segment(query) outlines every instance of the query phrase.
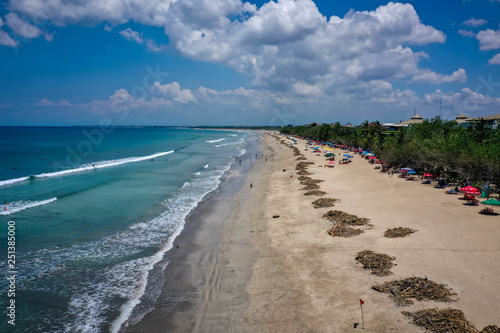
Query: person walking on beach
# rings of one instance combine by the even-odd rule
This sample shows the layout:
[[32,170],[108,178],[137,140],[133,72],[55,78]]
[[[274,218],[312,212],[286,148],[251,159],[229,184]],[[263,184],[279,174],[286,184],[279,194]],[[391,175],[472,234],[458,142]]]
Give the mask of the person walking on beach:
[[252,182],[250,185],[250,189],[252,189],[253,185]]

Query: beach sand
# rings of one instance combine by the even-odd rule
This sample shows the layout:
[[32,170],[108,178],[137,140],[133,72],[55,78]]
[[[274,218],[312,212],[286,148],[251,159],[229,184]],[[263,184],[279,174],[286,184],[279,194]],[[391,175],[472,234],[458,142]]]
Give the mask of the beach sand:
[[[312,178],[326,180],[320,186],[326,196],[341,199],[333,208],[313,208],[310,202],[319,197],[303,195],[295,168],[297,162],[292,150],[266,134],[261,136],[261,149],[268,159],[259,159],[253,166],[239,192],[221,199],[232,208],[220,222],[220,232],[202,223],[192,232],[189,242],[181,237],[176,242],[186,252],[171,256],[175,263],[167,266],[162,292],[155,305],[156,309],[144,317],[142,321],[129,327],[126,332],[343,332],[356,331],[362,326],[359,299],[363,299],[365,332],[422,332],[400,311],[413,311],[430,308],[459,308],[478,329],[491,324],[500,325],[500,263],[500,217],[477,214],[481,207],[465,206],[457,195],[447,195],[441,190],[381,173],[365,160],[356,156],[351,164],[326,168],[318,166],[325,164],[324,157],[304,150],[304,140],[296,145],[312,164],[308,169]],[[388,296],[371,289],[372,285],[413,276],[426,277],[435,282],[445,284],[458,294],[455,302],[447,303],[425,301],[398,308]],[[330,237],[326,232],[332,224],[321,216],[330,209],[336,209],[370,219],[372,227],[360,235],[349,238]],[[354,259],[357,253],[364,250],[371,250],[394,256],[397,265],[391,269],[394,275],[378,277],[363,269]],[[416,229],[416,233],[403,238],[386,238],[382,235],[386,229],[400,226]],[[210,218],[224,217],[223,213],[214,208]]]

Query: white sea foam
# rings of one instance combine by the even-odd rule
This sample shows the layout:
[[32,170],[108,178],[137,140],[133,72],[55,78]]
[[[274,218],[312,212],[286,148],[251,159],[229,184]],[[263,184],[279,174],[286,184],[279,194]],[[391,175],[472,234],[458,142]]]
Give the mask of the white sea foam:
[[203,168],[203,169],[207,169],[208,168],[210,163],[207,163]]
[[201,172],[196,172],[193,174],[197,176],[201,175]]
[[[107,168],[125,164],[130,163],[138,162],[155,158],[173,153],[173,150],[166,152],[161,152],[146,156],[138,157],[132,157],[114,160],[96,162],[89,164],[82,165],[76,168],[48,173],[44,173],[32,176],[36,178],[53,177],[57,177],[71,174],[81,172],[97,169]],[[21,177],[21,178],[12,179],[0,181],[0,186],[2,186],[28,180],[30,177]]]
[[25,177],[23,177],[12,179],[0,181],[0,186],[2,186],[12,184],[19,182],[25,181],[29,179],[29,176]]
[[[80,274],[73,269],[80,267],[102,267],[96,273],[96,277],[75,285],[63,293],[70,298],[69,307],[64,316],[66,318],[64,331],[69,332],[99,331],[106,323],[106,313],[119,311],[120,315],[111,325],[110,332],[118,332],[127,321],[146,290],[149,273],[154,267],[172,247],[175,239],[183,230],[186,216],[202,199],[206,194],[217,188],[223,173],[229,169],[229,164],[221,168],[203,173],[202,176],[187,182],[170,197],[164,201],[165,211],[155,218],[131,225],[127,230],[94,242],[74,245],[69,247],[44,249],[32,254],[27,253],[22,259],[26,279],[36,276],[38,280],[45,279],[43,286],[49,290],[56,288],[57,281],[53,277],[57,274],[60,278],[70,278],[71,274]],[[113,300],[119,298],[128,300],[119,307],[113,307]],[[143,251],[149,251],[153,248],[159,248],[153,255],[142,257]],[[135,259],[121,260],[128,257]]]
[[[6,205],[7,206],[4,205],[0,206],[1,212],[0,210],[0,215],[8,215],[16,213],[23,210],[43,205],[48,204],[57,200],[57,198],[55,197],[50,199],[39,201],[22,201],[12,202]],[[4,210],[5,207],[8,210]]]
[[204,142],[210,143],[214,143],[219,142],[225,140],[225,138],[220,138],[222,139],[213,140],[209,140]]

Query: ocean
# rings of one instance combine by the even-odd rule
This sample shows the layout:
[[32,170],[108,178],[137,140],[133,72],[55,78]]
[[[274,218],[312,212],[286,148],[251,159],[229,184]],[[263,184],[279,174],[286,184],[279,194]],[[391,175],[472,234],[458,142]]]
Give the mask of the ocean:
[[[215,190],[220,185],[229,169],[239,167],[239,158],[246,162],[256,151],[257,134],[247,132],[166,128],[0,127],[0,233],[1,270],[7,278],[14,276],[14,281],[5,278],[0,280],[1,296],[4,316],[0,322],[0,332],[117,332],[129,318],[147,288],[148,272],[162,259],[184,227],[185,218],[207,194]],[[10,323],[12,311],[6,307],[15,301],[15,326]],[[7,236],[15,236],[15,244],[9,244]],[[15,256],[15,262],[7,260],[7,254]]]

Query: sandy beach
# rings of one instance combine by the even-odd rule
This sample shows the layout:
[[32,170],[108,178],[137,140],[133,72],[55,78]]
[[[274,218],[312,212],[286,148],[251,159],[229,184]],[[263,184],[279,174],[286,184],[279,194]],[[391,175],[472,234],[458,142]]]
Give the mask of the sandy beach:
[[[340,199],[333,208],[315,208],[310,204],[317,196],[304,196],[295,168],[297,162],[293,152],[268,134],[261,136],[261,150],[266,157],[255,162],[237,192],[218,196],[219,204],[225,204],[229,211],[216,205],[199,218],[214,223],[199,223],[188,239],[182,236],[175,242],[179,247],[169,260],[176,263],[167,267],[162,291],[153,310],[138,323],[127,328],[125,332],[343,332],[356,331],[362,326],[359,299],[363,299],[365,332],[423,332],[400,312],[439,307],[460,309],[479,330],[488,325],[500,325],[498,306],[500,302],[500,263],[500,217],[478,215],[479,207],[466,206],[456,195],[445,195],[444,190],[380,173],[374,166],[357,155],[349,165],[337,165],[333,168],[318,167],[325,164],[324,157],[304,150],[305,142],[301,141],[296,145],[308,160],[315,163],[308,168],[312,178],[323,180],[319,187],[328,194],[323,197]],[[456,301],[447,303],[425,301],[398,308],[388,296],[371,289],[372,285],[413,276],[424,277],[453,289]],[[369,219],[373,226],[360,235],[349,238],[330,237],[327,232],[332,223],[321,217],[330,209],[335,209]],[[393,275],[378,278],[355,261],[356,254],[364,250],[371,250],[395,257]],[[384,230],[395,227],[408,227],[419,231],[405,238],[385,238]],[[361,323],[356,330],[353,323]],[[178,267],[170,272],[169,267]]]

